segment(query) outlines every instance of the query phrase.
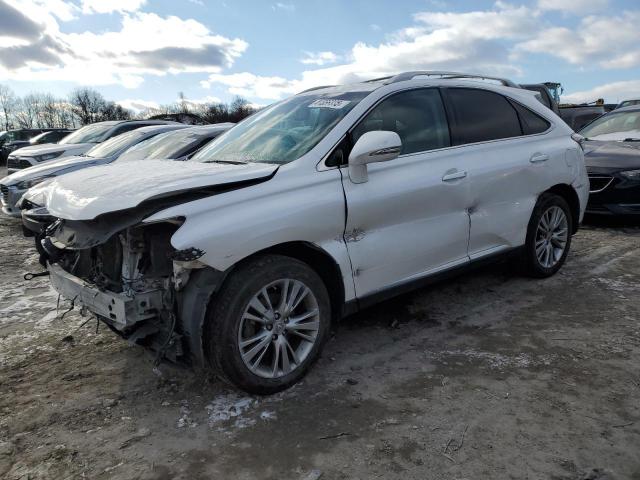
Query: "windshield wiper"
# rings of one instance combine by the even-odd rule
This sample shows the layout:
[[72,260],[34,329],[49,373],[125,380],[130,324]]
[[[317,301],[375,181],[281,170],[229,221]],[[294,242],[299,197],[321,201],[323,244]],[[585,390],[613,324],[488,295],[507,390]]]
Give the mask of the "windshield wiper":
[[640,142],[640,138],[626,138],[622,141],[625,142]]
[[229,164],[238,165],[247,164],[248,162],[241,161],[223,160],[209,160],[201,162],[204,163],[212,163]]

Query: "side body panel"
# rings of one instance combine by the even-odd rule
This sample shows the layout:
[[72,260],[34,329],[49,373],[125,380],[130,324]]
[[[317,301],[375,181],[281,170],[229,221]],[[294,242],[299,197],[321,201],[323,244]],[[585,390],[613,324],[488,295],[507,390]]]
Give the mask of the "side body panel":
[[570,185],[574,179],[565,159],[565,152],[570,143],[577,145],[566,136],[559,136],[551,132],[545,134],[533,135],[489,142],[462,147],[469,170],[470,198],[469,210],[471,221],[469,244],[469,257],[473,259],[501,250],[519,246],[525,243],[528,223],[539,195],[556,184],[563,183]]
[[339,169],[306,172],[285,164],[272,179],[263,183],[169,208],[147,219],[151,221],[179,216],[186,216],[186,222],[172,237],[171,244],[178,250],[195,247],[205,252],[202,262],[218,270],[225,270],[244,258],[274,245],[297,241],[311,243],[329,254],[338,265],[342,273],[346,301],[355,298],[350,262],[343,236],[345,221],[345,205]]
[[452,150],[447,149],[402,156],[387,163],[368,164],[369,182],[357,184],[350,181],[344,168],[344,185],[348,208],[347,227],[345,237],[352,263],[357,294],[361,297],[426,274],[467,262],[467,247],[469,228],[469,219],[466,209],[468,201],[468,186],[464,178],[451,182],[443,182],[442,177],[456,167]]

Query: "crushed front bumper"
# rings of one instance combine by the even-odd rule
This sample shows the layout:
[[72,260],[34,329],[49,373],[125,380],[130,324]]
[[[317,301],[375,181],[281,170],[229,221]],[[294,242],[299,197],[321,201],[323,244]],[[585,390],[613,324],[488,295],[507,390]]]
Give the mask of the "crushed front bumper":
[[117,293],[102,289],[79,278],[69,273],[56,264],[48,264],[51,284],[58,293],[78,305],[85,307],[91,312],[108,320],[113,327],[121,331],[139,322],[157,317],[162,308],[162,294],[160,290],[155,290],[143,292],[135,292],[130,295],[125,293]]

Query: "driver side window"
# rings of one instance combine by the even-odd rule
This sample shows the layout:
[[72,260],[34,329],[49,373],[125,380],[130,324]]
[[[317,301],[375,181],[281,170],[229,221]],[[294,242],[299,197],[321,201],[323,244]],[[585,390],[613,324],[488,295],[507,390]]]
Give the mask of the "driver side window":
[[352,140],[354,144],[365,132],[382,130],[396,132],[402,140],[402,149],[401,154],[409,154],[447,147],[451,146],[447,118],[439,91],[433,87],[429,89],[418,89],[398,93],[384,100],[370,111],[352,131]]

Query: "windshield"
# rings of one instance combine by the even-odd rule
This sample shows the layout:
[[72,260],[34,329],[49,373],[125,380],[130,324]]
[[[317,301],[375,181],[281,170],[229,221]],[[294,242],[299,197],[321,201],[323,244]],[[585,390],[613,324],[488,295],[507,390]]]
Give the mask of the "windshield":
[[610,113],[595,120],[579,133],[589,140],[624,140],[628,138],[636,139],[640,139],[640,110],[630,112]]
[[121,134],[91,148],[86,154],[86,156],[97,158],[103,158],[112,157],[127,148],[139,142],[145,137],[145,133],[135,130]]
[[88,125],[79,129],[73,133],[69,135],[58,143],[63,144],[97,143],[101,141],[105,134],[112,129],[114,125],[110,124],[109,125],[99,124],[94,124],[92,125]]
[[309,151],[361,100],[371,92],[350,92],[331,95],[303,95],[295,96],[257,113],[243,121],[200,151],[190,161],[206,162],[252,162],[284,164],[298,159]]
[[200,141],[203,137],[187,131],[173,131],[158,135],[142,142],[130,148],[120,156],[119,160],[158,159],[170,159],[177,158],[178,154],[195,142]]

